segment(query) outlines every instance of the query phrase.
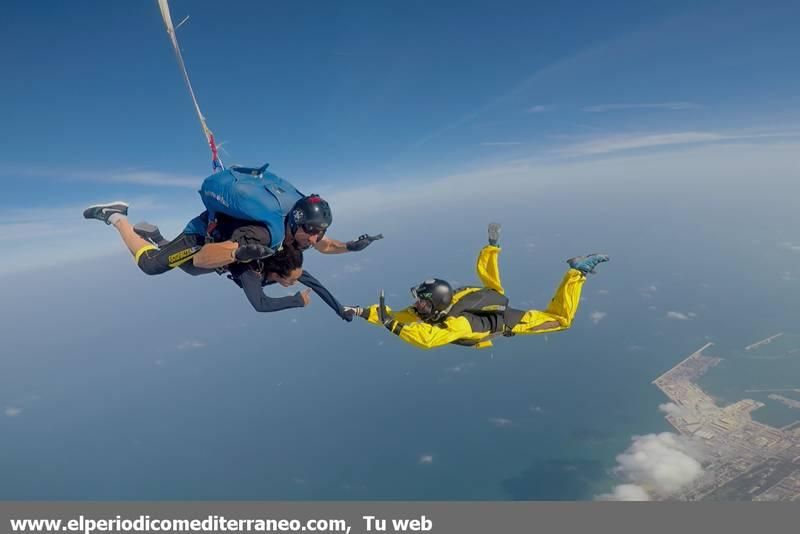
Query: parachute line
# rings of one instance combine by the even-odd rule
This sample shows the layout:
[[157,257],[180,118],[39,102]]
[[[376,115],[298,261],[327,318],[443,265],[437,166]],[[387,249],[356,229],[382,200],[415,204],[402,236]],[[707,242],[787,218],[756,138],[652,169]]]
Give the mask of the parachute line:
[[[217,147],[213,133],[207,126],[206,120],[201,111],[190,80],[181,52],[171,17],[168,4],[168,0],[158,0],[159,6],[166,29],[168,35],[171,41],[175,55],[177,60],[194,105],[195,110],[212,154],[212,166],[215,171],[219,169],[224,171],[224,167],[219,157]],[[187,17],[181,23],[186,22]]]

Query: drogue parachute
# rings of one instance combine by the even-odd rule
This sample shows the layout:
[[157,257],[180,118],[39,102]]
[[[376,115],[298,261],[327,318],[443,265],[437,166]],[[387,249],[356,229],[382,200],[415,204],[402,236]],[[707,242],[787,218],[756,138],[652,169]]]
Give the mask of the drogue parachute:
[[212,167],[215,172],[221,170],[225,169],[218,153],[218,146],[214,138],[214,134],[207,125],[207,121],[202,113],[188,74],[181,52],[176,33],[176,29],[173,24],[168,3],[168,0],[158,0],[160,11],[177,60],[194,105],[196,113],[198,117],[212,155]]

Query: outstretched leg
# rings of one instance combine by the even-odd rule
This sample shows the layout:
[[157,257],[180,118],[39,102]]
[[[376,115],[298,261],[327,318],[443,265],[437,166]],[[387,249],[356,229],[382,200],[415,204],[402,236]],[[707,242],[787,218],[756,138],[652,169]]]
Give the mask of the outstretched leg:
[[155,246],[138,235],[127,220],[128,204],[120,201],[110,203],[95,205],[89,207],[83,212],[84,218],[101,220],[108,225],[112,225],[119,233],[125,245],[134,257],[137,258],[145,251],[155,249]]
[[482,248],[477,259],[476,268],[477,274],[483,285],[504,295],[504,290],[501,282],[498,261],[501,249],[498,245],[500,232],[500,225],[496,223],[490,223],[488,229],[488,235],[489,245]]
[[150,275],[161,274],[190,260],[202,247],[204,240],[204,236],[184,233],[160,248],[138,235],[127,219],[128,205],[122,201],[88,207],[83,214],[86,219],[98,219],[117,229],[124,243],[133,256],[138,267],[145,273]]
[[593,273],[598,264],[609,261],[608,255],[593,254],[566,260],[571,267],[566,273],[545,311],[531,310],[525,312],[520,321],[511,329],[514,334],[538,334],[558,331],[568,329],[571,325],[579,306],[582,289],[588,273]]
[[586,279],[585,274],[570,268],[564,276],[548,306],[545,311],[535,310],[529,310],[525,312],[521,319],[512,329],[513,334],[538,334],[568,329],[571,325],[578,308],[583,285]]

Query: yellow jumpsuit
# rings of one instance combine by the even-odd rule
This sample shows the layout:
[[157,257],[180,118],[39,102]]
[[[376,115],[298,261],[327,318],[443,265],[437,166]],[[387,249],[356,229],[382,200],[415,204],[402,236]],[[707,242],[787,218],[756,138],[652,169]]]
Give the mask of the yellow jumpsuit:
[[[491,336],[493,332],[477,332],[473,330],[468,319],[464,317],[447,317],[444,321],[434,324],[424,322],[416,312],[415,307],[411,306],[398,312],[389,312],[394,322],[389,325],[391,330],[404,341],[420,348],[428,349],[459,341],[473,342],[475,348],[484,348],[492,346]],[[581,292],[586,276],[576,269],[568,269],[545,311],[533,310],[526,311],[520,320],[511,330],[515,335],[540,334],[569,329],[578,308]],[[480,251],[476,267],[478,276],[484,286],[504,294],[498,267],[499,247],[487,245]],[[369,308],[368,322],[382,326],[377,309],[378,305],[374,305]],[[453,304],[466,295],[481,288],[467,288],[454,294]]]

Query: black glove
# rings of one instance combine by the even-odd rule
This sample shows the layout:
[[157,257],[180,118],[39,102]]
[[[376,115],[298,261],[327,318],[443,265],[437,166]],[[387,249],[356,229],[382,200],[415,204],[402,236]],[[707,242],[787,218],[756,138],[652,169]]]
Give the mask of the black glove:
[[366,314],[367,310],[359,306],[342,306],[342,313],[340,314],[343,319],[351,323],[355,316],[359,316],[366,319]]
[[382,289],[379,298],[378,312],[379,318],[383,325],[394,334],[399,335],[405,325],[393,319],[386,308],[385,303],[384,291]]
[[346,245],[347,250],[351,252],[360,251],[367,247],[372,242],[383,238],[382,234],[371,236],[367,234],[363,234],[355,240],[347,242]]
[[267,246],[259,244],[248,244],[244,245],[240,245],[236,250],[234,256],[236,261],[244,263],[274,255],[275,251]]

